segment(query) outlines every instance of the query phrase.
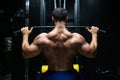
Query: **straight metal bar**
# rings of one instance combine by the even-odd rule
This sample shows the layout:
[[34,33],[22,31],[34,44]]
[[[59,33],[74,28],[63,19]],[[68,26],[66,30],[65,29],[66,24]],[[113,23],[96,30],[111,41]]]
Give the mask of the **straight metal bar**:
[[[39,29],[48,28],[54,28],[54,26],[31,26],[34,28],[41,28]],[[90,26],[65,26],[68,28],[88,28],[86,27],[90,28]],[[106,33],[106,31],[104,30],[99,29],[100,32]],[[17,33],[21,31],[19,29],[18,31],[14,31],[14,33]]]

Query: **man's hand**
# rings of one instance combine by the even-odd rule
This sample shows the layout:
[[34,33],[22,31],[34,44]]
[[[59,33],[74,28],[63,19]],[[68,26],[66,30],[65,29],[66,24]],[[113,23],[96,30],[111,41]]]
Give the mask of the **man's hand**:
[[27,35],[26,34],[28,35],[32,32],[33,28],[32,26],[29,31],[29,27],[24,27],[20,29],[22,30],[21,31],[23,35]]
[[94,34],[98,33],[99,29],[98,27],[94,26],[93,26],[90,28],[87,27],[86,29],[92,34]]

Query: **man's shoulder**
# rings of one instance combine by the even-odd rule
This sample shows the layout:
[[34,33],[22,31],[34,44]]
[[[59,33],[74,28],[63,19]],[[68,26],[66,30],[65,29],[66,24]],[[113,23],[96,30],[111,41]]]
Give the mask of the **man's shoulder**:
[[74,36],[80,36],[80,34],[75,32],[71,34]]
[[48,34],[46,33],[41,33],[36,36],[37,39],[43,37],[44,37]]
[[79,38],[84,37],[80,34],[75,32],[76,33],[72,33],[73,37],[78,37]]
[[45,36],[49,34],[47,33],[43,32],[45,33],[41,33],[37,36]]

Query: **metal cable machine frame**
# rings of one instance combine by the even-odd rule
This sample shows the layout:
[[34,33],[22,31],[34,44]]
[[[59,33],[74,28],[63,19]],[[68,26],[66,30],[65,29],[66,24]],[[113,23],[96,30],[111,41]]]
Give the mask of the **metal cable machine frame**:
[[[25,0],[25,26],[29,26],[29,9],[30,1],[29,0]],[[25,59],[25,80],[29,80],[29,63],[28,59]]]
[[74,18],[75,26],[81,25],[80,24],[80,0],[75,0],[74,9]]
[[43,26],[44,25],[45,27],[46,23],[46,9],[45,0],[40,0],[40,25]]
[[[54,9],[58,8],[57,7],[57,3],[56,0],[54,0]],[[64,0],[63,7],[65,10],[66,8],[66,0]],[[62,5],[62,0],[59,0],[59,6],[61,9]]]
[[[80,0],[75,0],[74,7],[74,22],[75,26],[81,25],[80,24]],[[57,3],[56,0],[54,0],[54,9],[58,8],[57,7]],[[65,10],[66,8],[66,0],[64,0],[63,7]],[[62,7],[62,0],[59,0],[59,7]]]

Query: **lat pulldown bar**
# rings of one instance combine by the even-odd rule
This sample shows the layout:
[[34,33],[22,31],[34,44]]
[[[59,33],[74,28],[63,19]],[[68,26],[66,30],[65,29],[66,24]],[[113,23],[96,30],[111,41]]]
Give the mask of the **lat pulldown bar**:
[[[53,28],[55,26],[31,26],[34,28],[40,28],[38,29],[47,28]],[[89,27],[90,29],[90,26],[67,26],[67,28],[85,28]],[[99,29],[100,32],[105,33],[107,32],[105,30]],[[18,31],[14,31],[14,33],[18,33],[22,31],[20,30],[16,30]]]

